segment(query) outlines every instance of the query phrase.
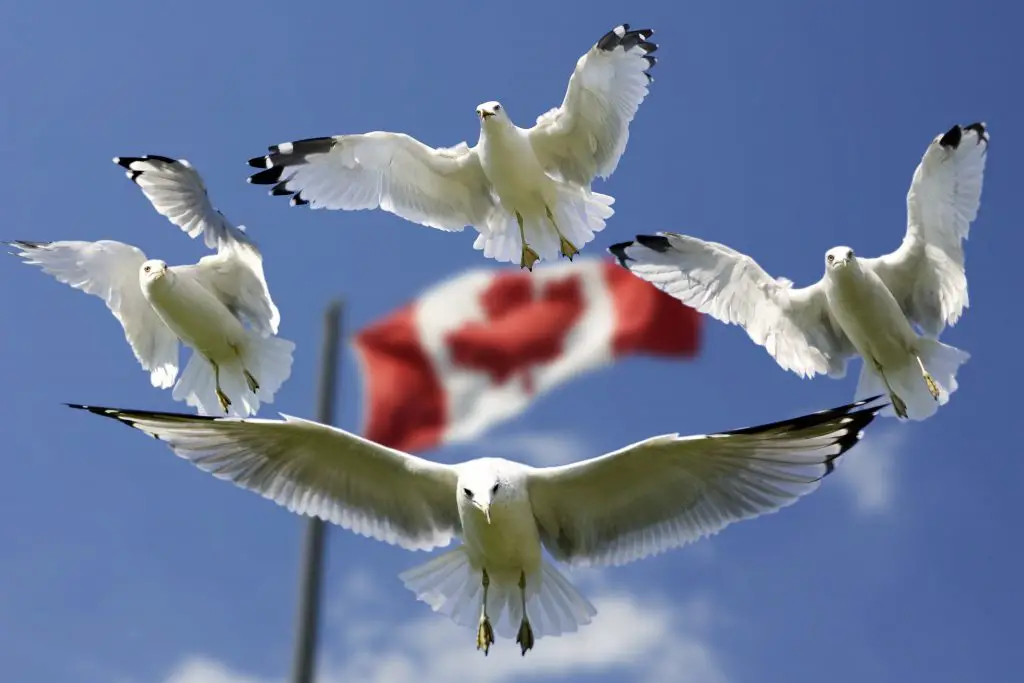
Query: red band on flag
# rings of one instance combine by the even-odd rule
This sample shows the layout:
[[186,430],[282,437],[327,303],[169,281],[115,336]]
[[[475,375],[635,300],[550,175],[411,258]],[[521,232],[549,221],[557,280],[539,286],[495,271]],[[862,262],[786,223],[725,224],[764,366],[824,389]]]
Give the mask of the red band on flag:
[[373,441],[408,452],[427,450],[448,442],[474,438],[490,427],[523,411],[539,393],[629,355],[642,354],[666,357],[695,357],[700,347],[701,315],[616,264],[583,258],[573,263],[552,264],[529,273],[509,268],[471,270],[425,290],[415,301],[361,331],[355,338],[365,389],[363,434]]
[[412,305],[407,305],[392,315],[365,328],[356,337],[354,343],[362,362],[363,383],[365,390],[364,411],[365,421],[363,433],[366,437],[380,444],[408,452],[435,447],[439,441],[446,419],[445,397],[430,360],[421,346]]

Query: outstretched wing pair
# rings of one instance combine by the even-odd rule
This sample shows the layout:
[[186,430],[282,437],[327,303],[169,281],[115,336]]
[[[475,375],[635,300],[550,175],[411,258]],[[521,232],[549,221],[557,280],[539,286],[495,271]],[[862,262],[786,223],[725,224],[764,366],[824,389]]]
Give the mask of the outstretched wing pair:
[[[263,170],[250,176],[249,183],[272,186],[270,195],[289,196],[291,205],[344,210],[381,209],[418,224],[448,231],[461,231],[466,226],[484,226],[496,203],[475,148],[463,142],[449,148],[433,148],[406,134],[376,131],[370,133],[305,139],[271,146],[267,155],[250,159],[249,165]],[[527,135],[536,157],[551,176],[588,188],[595,177],[607,178],[615,171],[629,138],[629,126],[648,90],[657,46],[649,41],[652,29],[633,30],[626,23],[605,34],[576,64],[561,105],[539,116]]]
[[[635,240],[614,245],[609,249],[623,267],[688,305],[723,322],[742,326],[755,343],[764,347],[783,368],[806,378],[822,373],[841,378],[856,351],[827,308],[824,278],[809,286],[798,289],[786,278],[773,278],[750,257],[722,244],[670,232],[637,236]],[[932,140],[915,171],[907,197],[907,230],[901,245],[894,252],[877,258],[860,259],[861,265],[874,271],[888,287],[908,319],[928,335],[936,338],[946,325],[955,325],[968,303],[963,244],[979,209],[989,137],[985,123],[957,125]]]

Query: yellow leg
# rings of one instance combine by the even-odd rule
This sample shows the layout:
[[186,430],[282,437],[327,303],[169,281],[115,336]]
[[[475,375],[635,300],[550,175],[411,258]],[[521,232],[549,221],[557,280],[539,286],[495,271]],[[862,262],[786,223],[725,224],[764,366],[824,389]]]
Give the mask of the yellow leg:
[[247,369],[243,369],[243,371],[247,385],[250,391],[255,394],[259,391],[259,385],[257,381],[253,376]]
[[483,595],[481,613],[477,636],[477,649],[484,651],[485,657],[489,652],[489,646],[495,642],[493,629],[487,614],[487,606],[489,583],[489,576],[484,568],[482,574]]
[[522,249],[521,256],[521,268],[526,268],[532,272],[532,267],[539,258],[539,254],[528,245],[525,235],[524,221],[518,210],[515,214],[520,232]]
[[560,239],[560,250],[563,256],[567,257],[571,261],[574,255],[579,254],[579,249],[563,236],[557,224],[549,207],[545,206],[546,214],[553,226]]
[[521,653],[524,657],[528,650],[532,649],[534,644],[534,637],[530,623],[526,611],[526,580],[525,573],[521,573],[519,584],[521,595],[523,615],[516,642],[521,645]]
[[931,375],[926,370],[920,357],[915,356],[921,370],[925,382],[929,391],[935,400],[940,399],[940,389],[937,383]]
[[[243,365],[243,374],[249,390],[254,394],[258,392],[259,388],[259,384],[253,375]],[[237,346],[231,345],[240,363],[244,362],[240,351]]]
[[223,411],[227,413],[231,402],[227,395],[221,389],[219,381],[219,366],[212,361],[210,361],[213,366],[215,375],[215,385],[217,397]]

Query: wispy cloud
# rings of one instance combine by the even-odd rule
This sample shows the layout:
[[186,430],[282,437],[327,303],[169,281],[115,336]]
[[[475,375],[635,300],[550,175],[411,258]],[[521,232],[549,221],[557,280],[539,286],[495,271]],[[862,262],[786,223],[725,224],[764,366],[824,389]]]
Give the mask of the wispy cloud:
[[190,656],[183,660],[175,669],[165,683],[272,683],[258,678],[238,673],[231,670],[223,664],[211,658],[203,656]]
[[869,433],[859,445],[840,459],[835,477],[848,489],[858,513],[864,515],[878,515],[890,512],[894,504],[898,480],[898,459],[907,439],[908,432],[905,428],[891,427],[886,430]]
[[[682,604],[659,594],[641,595],[618,591],[599,594],[592,599],[599,612],[592,623],[573,634],[538,640],[536,647],[523,658],[512,640],[499,640],[486,658],[474,648],[473,630],[460,627],[432,612],[398,623],[382,623],[372,618],[340,624],[340,637],[328,640],[342,644],[342,653],[326,653],[327,665],[319,679],[323,683],[358,681],[365,683],[447,683],[454,680],[471,680],[477,683],[503,683],[527,679],[535,680],[558,679],[570,675],[576,680],[616,673],[648,683],[727,683],[719,657],[706,636],[717,611],[711,600],[698,598]],[[219,662],[205,657],[188,657],[180,663],[167,683],[276,683],[250,674],[232,671]]]

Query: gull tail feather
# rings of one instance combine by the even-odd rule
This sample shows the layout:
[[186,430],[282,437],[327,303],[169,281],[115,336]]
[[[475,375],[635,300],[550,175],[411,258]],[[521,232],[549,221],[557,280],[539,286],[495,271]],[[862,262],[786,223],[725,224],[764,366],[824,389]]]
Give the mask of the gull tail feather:
[[[918,421],[927,419],[935,414],[941,405],[945,405],[958,386],[956,376],[960,366],[970,358],[970,353],[927,337],[920,337],[917,342],[917,352],[925,368],[939,386],[939,399],[935,400],[929,390],[916,359],[910,357],[907,363],[897,368],[886,368],[886,374],[893,391],[906,403],[908,419]],[[877,374],[870,363],[864,363],[858,384],[855,400],[887,393],[883,379]],[[894,417],[895,412],[891,404],[880,410],[880,415]]]
[[[257,413],[261,403],[272,403],[274,395],[291,373],[295,343],[278,337],[263,337],[259,333],[249,330],[247,339],[240,352],[240,357],[219,365],[221,390],[226,394],[231,402],[225,414],[217,398],[214,366],[201,354],[193,351],[189,362],[173,390],[172,397],[194,407],[200,415],[246,417]],[[258,392],[251,391],[245,374],[247,370],[258,384]]]
[[[275,336],[265,336],[250,330],[248,340],[242,351],[242,359],[245,367],[259,383],[259,389],[255,397],[256,411],[260,402],[272,403],[276,393],[291,374],[295,342]],[[243,388],[251,395],[246,384],[242,375]]]
[[403,572],[399,576],[405,587],[414,593],[418,599],[426,603],[435,611],[449,617],[458,624],[464,626],[476,626],[479,620],[482,595],[481,575],[479,570],[473,570],[464,548],[460,546],[444,553],[424,563]]
[[[479,623],[483,594],[481,569],[473,567],[463,547],[459,547],[402,573],[400,577],[406,587],[435,611],[447,616],[460,625],[475,628]],[[590,623],[597,610],[550,562],[542,561],[540,568],[526,578],[527,612],[535,638],[574,632],[581,626]],[[488,615],[496,634],[504,638],[515,638],[523,616],[518,574],[514,572],[489,572]]]
[[[583,189],[561,182],[557,187],[557,200],[551,210],[559,229],[564,237],[580,250],[605,228],[606,220],[614,214],[613,197]],[[519,264],[522,256],[522,243],[516,218],[513,214],[500,211],[493,214],[486,227],[482,229],[474,243],[474,248],[483,251],[484,256],[498,261]],[[545,212],[535,215],[524,215],[524,232],[529,246],[534,249],[543,261],[554,262],[560,258],[560,240]]]
[[172,391],[172,398],[177,401],[183,401],[188,405],[194,407],[200,415],[223,415],[215,394],[215,379],[213,367],[205,357],[193,350],[190,359]]

